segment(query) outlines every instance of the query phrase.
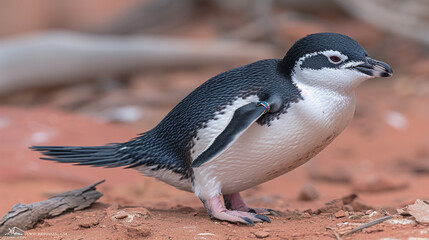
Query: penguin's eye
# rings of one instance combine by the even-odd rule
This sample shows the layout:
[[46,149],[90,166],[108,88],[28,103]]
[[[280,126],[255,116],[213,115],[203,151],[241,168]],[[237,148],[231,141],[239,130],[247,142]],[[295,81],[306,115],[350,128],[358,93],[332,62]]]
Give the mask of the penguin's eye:
[[329,57],[330,62],[334,63],[335,64],[340,62],[341,60],[341,58],[335,55]]

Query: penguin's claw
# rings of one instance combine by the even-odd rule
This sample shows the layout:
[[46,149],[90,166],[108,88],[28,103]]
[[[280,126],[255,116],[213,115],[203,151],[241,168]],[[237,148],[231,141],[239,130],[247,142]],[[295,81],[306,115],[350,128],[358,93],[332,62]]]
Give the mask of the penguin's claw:
[[272,209],[264,209],[267,210],[270,215],[279,216],[280,216],[280,213]]
[[257,214],[253,217],[255,217],[263,221],[265,221],[269,223],[271,223],[270,219],[267,217],[263,215]]
[[245,221],[246,221],[248,225],[253,226],[254,226],[254,222],[249,218],[245,217],[240,217]]
[[[260,208],[248,208],[247,212],[252,213],[261,214],[277,216],[280,216],[280,213],[272,209]],[[247,210],[245,209],[233,209],[235,210],[239,210],[237,211],[243,210]]]

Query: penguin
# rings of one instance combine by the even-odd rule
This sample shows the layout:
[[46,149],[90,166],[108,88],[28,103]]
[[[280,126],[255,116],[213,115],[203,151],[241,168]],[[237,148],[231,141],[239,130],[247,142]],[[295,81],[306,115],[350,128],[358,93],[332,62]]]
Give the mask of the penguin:
[[387,77],[393,75],[389,64],[371,58],[367,52],[353,38],[337,33],[314,33],[301,38],[290,48],[282,59],[267,59],[229,70],[211,78],[193,91],[173,108],[157,126],[127,142],[109,144],[101,146],[31,146],[32,150],[39,151],[45,156],[40,159],[59,162],[110,168],[115,167],[133,168],[145,175],[153,177],[179,189],[192,192],[201,200],[211,218],[236,223],[252,225],[256,222],[271,222],[266,215],[278,213],[272,209],[252,208],[246,205],[240,196],[240,192],[284,174],[300,166],[315,156],[337,137],[346,127],[352,118],[355,110],[355,89],[365,80],[376,77]]

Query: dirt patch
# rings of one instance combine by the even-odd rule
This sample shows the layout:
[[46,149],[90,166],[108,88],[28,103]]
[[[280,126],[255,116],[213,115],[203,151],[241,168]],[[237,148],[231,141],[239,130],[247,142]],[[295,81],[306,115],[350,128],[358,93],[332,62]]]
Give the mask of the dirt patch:
[[[159,239],[234,239],[260,238],[275,239],[281,238],[294,239],[333,239],[335,231],[340,232],[382,216],[394,214],[395,210],[413,202],[417,199],[429,199],[429,193],[426,188],[429,183],[429,175],[424,171],[414,171],[425,166],[428,153],[429,111],[424,103],[429,101],[429,96],[406,96],[399,94],[381,82],[366,84],[358,90],[357,114],[350,126],[323,152],[304,166],[271,181],[244,192],[244,199],[251,206],[272,208],[280,212],[282,216],[271,216],[272,223],[257,224],[251,227],[210,220],[198,199],[191,194],[176,189],[153,179],[145,177],[132,170],[79,167],[38,160],[38,154],[27,149],[31,144],[62,145],[98,145],[110,142],[124,141],[134,137],[137,132],[147,130],[151,126],[143,126],[142,130],[102,122],[72,114],[50,109],[25,109],[10,107],[2,107],[0,117],[3,123],[0,150],[0,192],[6,193],[0,200],[0,214],[4,215],[16,202],[28,203],[42,200],[57,193],[80,187],[105,178],[106,182],[98,188],[105,196],[101,198],[101,202],[86,210],[71,213],[40,223],[35,229],[26,231],[27,239],[113,239],[136,238]],[[429,237],[429,227],[398,215],[393,219],[344,238],[349,239],[378,239],[384,237],[404,238],[409,237]],[[356,191],[355,182],[371,182],[375,175],[383,180],[383,184],[396,183],[398,178],[405,179],[407,184],[398,188],[372,188],[373,191],[358,191],[358,199],[335,201]],[[385,120],[385,115],[390,111],[400,112],[407,119],[407,130],[401,130],[391,126]],[[311,201],[299,200],[300,192],[309,182],[319,196]]]

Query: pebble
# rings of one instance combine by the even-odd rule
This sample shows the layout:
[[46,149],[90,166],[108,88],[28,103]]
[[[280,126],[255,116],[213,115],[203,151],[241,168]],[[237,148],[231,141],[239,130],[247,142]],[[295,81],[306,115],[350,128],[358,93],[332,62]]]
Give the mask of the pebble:
[[299,194],[298,199],[304,201],[309,201],[317,199],[319,196],[319,194],[317,190],[314,186],[314,185],[310,183],[306,183],[302,188]]
[[340,210],[338,211],[333,215],[337,218],[341,218],[346,216],[346,212],[344,210]]
[[124,211],[121,211],[117,212],[114,216],[114,218],[119,219],[123,219],[128,217],[128,214]]
[[125,106],[107,109],[103,114],[109,121],[116,122],[120,122],[129,123],[134,122],[140,119],[143,114],[142,110],[137,106],[131,105],[129,106]]
[[151,230],[149,228],[139,227],[127,227],[126,230],[126,232],[129,238],[142,238],[147,237],[151,235]]
[[270,236],[270,233],[265,231],[256,231],[258,232],[254,232],[254,235],[258,238],[266,238]]
[[99,224],[99,221],[97,219],[91,218],[87,218],[89,219],[84,219],[80,221],[79,226],[80,227],[85,228],[89,228],[93,226],[95,226]]

